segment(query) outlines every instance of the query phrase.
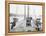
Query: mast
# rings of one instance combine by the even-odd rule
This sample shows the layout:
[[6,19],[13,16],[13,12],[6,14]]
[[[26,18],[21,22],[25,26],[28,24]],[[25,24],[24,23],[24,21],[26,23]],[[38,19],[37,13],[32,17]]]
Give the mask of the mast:
[[26,19],[26,5],[24,5],[24,19]]
[[29,4],[27,7],[27,16],[29,19]]

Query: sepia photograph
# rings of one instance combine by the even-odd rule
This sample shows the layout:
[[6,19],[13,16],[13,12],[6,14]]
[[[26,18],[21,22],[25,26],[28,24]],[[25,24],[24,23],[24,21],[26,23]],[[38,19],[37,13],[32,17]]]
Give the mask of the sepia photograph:
[[41,32],[42,30],[42,6],[38,5],[29,5],[17,4],[10,4],[10,31],[13,32]]

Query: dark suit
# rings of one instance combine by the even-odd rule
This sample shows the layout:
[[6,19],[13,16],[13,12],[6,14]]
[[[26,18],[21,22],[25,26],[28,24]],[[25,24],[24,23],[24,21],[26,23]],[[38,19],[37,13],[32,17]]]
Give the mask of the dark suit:
[[13,30],[14,25],[15,27],[15,22],[12,22],[11,30],[12,28]]

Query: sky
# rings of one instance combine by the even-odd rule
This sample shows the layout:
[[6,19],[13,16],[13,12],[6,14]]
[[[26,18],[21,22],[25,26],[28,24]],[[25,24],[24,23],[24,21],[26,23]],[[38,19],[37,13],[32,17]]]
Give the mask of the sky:
[[[10,15],[11,13],[14,14],[20,15],[21,17],[18,17],[19,20],[20,18],[23,19],[23,18],[25,10],[26,10],[26,15],[27,17],[28,12],[27,14],[28,10],[28,5],[23,5],[15,4],[10,4]],[[29,5],[29,14],[30,16],[28,17],[33,17],[34,19],[38,17],[39,19],[39,16],[42,20],[42,15],[41,17],[42,13],[42,6],[38,5],[40,6],[36,5]],[[10,21],[13,21],[13,17],[14,19],[13,15],[11,18],[12,20]],[[26,9],[24,7],[26,6]],[[21,15],[23,15],[23,16],[21,16]]]

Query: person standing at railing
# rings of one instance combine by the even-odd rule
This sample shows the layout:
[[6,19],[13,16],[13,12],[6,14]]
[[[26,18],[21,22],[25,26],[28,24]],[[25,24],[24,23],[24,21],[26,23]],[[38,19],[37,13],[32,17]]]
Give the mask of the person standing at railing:
[[17,18],[13,18],[13,22],[11,22],[12,26],[11,25],[11,29],[14,29],[12,28],[16,26]]

